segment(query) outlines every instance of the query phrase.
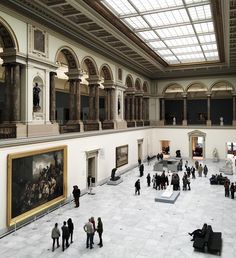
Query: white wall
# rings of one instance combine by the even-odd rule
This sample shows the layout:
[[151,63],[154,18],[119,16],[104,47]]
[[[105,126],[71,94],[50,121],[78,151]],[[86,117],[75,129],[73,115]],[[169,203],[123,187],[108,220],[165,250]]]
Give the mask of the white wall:
[[188,128],[184,128],[178,127],[180,128],[162,128],[156,129],[155,136],[154,135],[155,140],[151,143],[157,145],[159,151],[161,149],[160,140],[170,140],[170,152],[171,156],[175,156],[175,151],[179,149],[181,152],[182,157],[187,158],[190,156],[189,151],[189,138],[188,133],[195,130],[199,130],[204,133],[206,133],[205,143],[206,149],[206,153],[205,151],[206,158],[212,158],[212,153],[214,148],[216,148],[218,152],[220,159],[226,159],[226,142],[236,142],[236,129],[226,129],[220,128],[214,129]]
[[98,155],[97,179],[98,183],[105,179],[110,177],[112,168],[116,167],[116,162],[115,158],[116,154],[116,147],[128,144],[129,155],[128,156],[128,164],[118,168],[117,172],[123,172],[136,165],[138,158],[138,140],[143,139],[143,153],[144,159],[147,155],[147,142],[151,145],[152,139],[153,129],[148,129],[144,130],[138,130],[127,132],[114,133],[110,134],[73,139],[65,140],[54,142],[49,142],[37,144],[30,144],[16,147],[2,148],[0,150],[0,164],[1,168],[0,183],[0,206],[3,212],[0,213],[0,232],[6,228],[7,213],[6,215],[7,207],[7,158],[8,154],[40,150],[64,145],[68,145],[68,165],[67,169],[68,181],[68,197],[72,193],[73,185],[77,184],[80,189],[86,189],[87,179],[86,170],[87,172],[86,161],[86,151],[90,151],[98,149],[102,149],[103,156],[100,151]]
[[[15,147],[1,148],[0,162],[1,166],[0,185],[0,206],[4,212],[0,212],[0,232],[6,229],[7,191],[7,155],[15,153],[39,150],[64,145],[68,145],[68,196],[70,196],[73,184],[78,184],[80,189],[85,189],[87,181],[86,174],[86,151],[90,151],[98,149],[102,149],[102,154],[99,150],[98,158],[97,177],[98,183],[101,182],[110,177],[111,171],[115,166],[115,157],[116,147],[119,146],[128,144],[129,148],[128,164],[118,168],[118,172],[123,172],[137,165],[138,155],[138,140],[143,139],[143,159],[148,155],[156,155],[161,149],[160,140],[170,140],[170,152],[171,156],[175,156],[175,150],[180,149],[183,158],[189,157],[189,140],[188,133],[197,129],[195,128],[174,128],[153,128],[142,130],[127,131],[102,135],[64,140],[53,142],[49,142],[37,144],[31,144]],[[196,128],[206,134],[206,158],[212,158],[212,152],[215,147],[218,151],[220,159],[226,159],[226,142],[236,142],[236,135],[234,129],[205,129]]]

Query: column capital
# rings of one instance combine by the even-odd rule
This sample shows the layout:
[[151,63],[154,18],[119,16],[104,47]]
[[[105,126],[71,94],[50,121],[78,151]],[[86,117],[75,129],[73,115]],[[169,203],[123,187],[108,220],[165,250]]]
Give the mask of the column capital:
[[81,79],[83,75],[82,70],[80,69],[71,69],[66,73],[65,74],[69,77],[69,81],[71,78],[72,80]]
[[90,77],[85,79],[87,80],[89,84],[96,85],[100,85],[101,80],[100,80],[99,76],[95,75],[96,76],[88,76]]
[[114,81],[112,80],[107,80],[103,82],[102,85],[103,85],[105,89],[115,89]]
[[212,93],[213,92],[207,91],[206,93],[207,97],[211,97]]
[[187,98],[187,93],[185,92],[181,94],[183,98]]

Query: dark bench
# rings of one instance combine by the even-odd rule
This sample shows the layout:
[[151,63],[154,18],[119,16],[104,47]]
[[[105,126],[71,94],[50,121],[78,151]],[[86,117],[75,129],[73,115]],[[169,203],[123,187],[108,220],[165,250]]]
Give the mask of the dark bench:
[[204,237],[196,237],[193,244],[193,247],[198,250],[205,251],[212,253],[221,253],[222,243],[222,233],[220,232],[213,232],[212,227],[209,225],[208,225],[206,233]]

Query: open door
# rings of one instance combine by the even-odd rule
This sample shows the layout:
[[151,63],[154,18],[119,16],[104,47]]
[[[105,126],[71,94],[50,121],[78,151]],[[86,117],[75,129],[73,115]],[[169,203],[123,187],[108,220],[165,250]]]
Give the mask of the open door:
[[87,160],[87,189],[91,189],[91,187],[95,187],[97,183],[97,164],[98,154],[98,150],[94,150],[92,151],[88,151],[86,152]]
[[141,140],[138,140],[138,156],[137,160],[140,158],[142,162],[143,158],[143,139],[139,139]]
[[205,158],[205,140],[206,134],[198,130],[195,130],[187,134],[189,134],[189,140],[190,144],[189,146],[190,154],[190,158],[197,160],[201,160]]

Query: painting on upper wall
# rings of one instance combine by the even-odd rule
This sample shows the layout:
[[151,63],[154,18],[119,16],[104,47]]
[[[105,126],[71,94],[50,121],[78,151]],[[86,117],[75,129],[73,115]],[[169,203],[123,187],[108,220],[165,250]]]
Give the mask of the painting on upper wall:
[[128,145],[126,145],[122,146],[116,147],[116,168],[117,168],[126,164],[128,164]]
[[9,226],[24,220],[39,213],[58,203],[66,199],[67,193],[67,147],[65,146],[58,147],[35,151],[12,154],[8,154],[8,215],[7,217]]

